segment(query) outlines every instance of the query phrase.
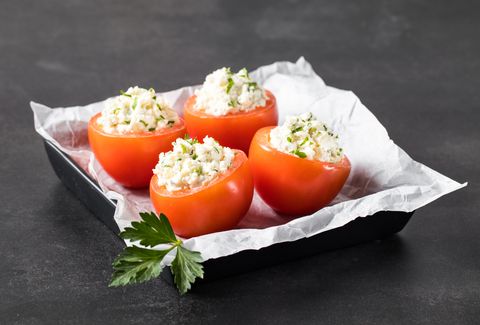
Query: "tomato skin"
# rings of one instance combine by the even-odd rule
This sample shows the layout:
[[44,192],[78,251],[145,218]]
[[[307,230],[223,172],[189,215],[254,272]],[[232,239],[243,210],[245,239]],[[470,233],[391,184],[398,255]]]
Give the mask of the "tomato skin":
[[269,144],[270,126],[259,130],[253,138],[249,153],[249,158],[254,179],[256,191],[269,206],[280,214],[298,216],[309,215],[324,207],[333,200],[340,191],[348,177],[351,167],[347,157],[338,163],[329,163],[304,159],[278,151]]
[[191,137],[195,137],[201,140],[207,135],[216,139],[221,145],[241,150],[248,154],[250,143],[256,131],[262,127],[271,126],[276,126],[278,122],[278,113],[275,96],[269,90],[266,90],[267,98],[266,105],[262,107],[258,107],[251,111],[235,113],[222,116],[214,116],[193,110],[196,98],[195,94],[186,101],[184,109],[184,117],[188,132]]
[[113,134],[105,133],[97,123],[97,119],[101,116],[100,112],[91,118],[88,125],[88,137],[90,145],[98,161],[109,175],[119,183],[126,187],[135,188],[140,188],[147,187],[153,174],[152,170],[158,161],[158,157],[161,152],[166,152],[172,150],[172,142],[179,137],[183,137],[186,133],[186,129],[183,122],[168,129],[151,132],[118,134]]
[[231,229],[240,221],[247,212],[252,202],[254,186],[248,160],[245,154],[236,149],[236,154],[232,167],[224,174],[204,187],[197,189],[174,192],[169,192],[163,187],[158,186],[156,174],[152,178],[150,184],[150,197],[157,213],[164,213],[168,218],[176,234],[186,238]]

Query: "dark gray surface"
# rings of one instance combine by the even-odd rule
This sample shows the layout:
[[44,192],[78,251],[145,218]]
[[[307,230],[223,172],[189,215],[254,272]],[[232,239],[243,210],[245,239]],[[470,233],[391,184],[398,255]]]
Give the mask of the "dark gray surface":
[[[480,7],[478,1],[335,1],[234,1],[74,1],[2,1],[0,5],[0,135],[0,175],[1,211],[0,236],[0,323],[86,323],[211,322],[393,324],[399,323],[474,324],[480,319],[480,281],[479,156]],[[324,254],[295,262],[204,285],[182,298],[162,280],[123,289],[108,289],[107,284],[111,271],[110,263],[123,247],[114,235],[65,190],[50,168],[39,137],[34,132],[28,101],[33,100],[53,106],[68,106],[98,101],[134,83],[165,90],[200,82],[205,74],[217,67],[227,65],[252,68],[278,60],[294,60],[303,54],[328,84],[354,90],[387,128],[392,138],[415,159],[459,181],[470,181],[469,186],[419,210],[401,234],[391,239]]]

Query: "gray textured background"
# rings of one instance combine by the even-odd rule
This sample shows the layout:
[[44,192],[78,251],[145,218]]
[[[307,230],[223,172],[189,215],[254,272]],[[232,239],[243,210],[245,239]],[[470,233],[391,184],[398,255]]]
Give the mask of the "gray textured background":
[[[0,195],[0,323],[116,323],[179,322],[338,323],[394,324],[399,323],[473,324],[480,319],[480,281],[479,156],[480,7],[478,1],[192,1],[0,1],[0,8]],[[161,280],[123,289],[107,289],[112,260],[123,246],[110,231],[96,219],[63,187],[50,168],[39,137],[33,132],[33,121],[28,102],[33,100],[53,106],[68,106],[101,100],[128,86],[137,84],[164,90],[201,82],[205,74],[222,65],[252,68],[278,60],[294,60],[304,55],[328,84],[355,92],[387,128],[392,138],[415,159],[457,180],[470,182],[468,187],[419,210],[403,232],[391,239],[332,252],[200,286],[194,292],[183,297]]]

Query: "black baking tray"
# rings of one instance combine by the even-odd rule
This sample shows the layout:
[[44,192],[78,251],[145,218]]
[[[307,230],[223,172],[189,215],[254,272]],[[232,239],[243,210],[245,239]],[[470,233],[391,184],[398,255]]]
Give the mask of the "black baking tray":
[[[413,212],[381,211],[372,215],[355,219],[342,227],[327,231],[308,238],[301,239],[296,241],[276,244],[257,250],[247,250],[225,257],[209,260],[204,262],[205,277],[201,282],[225,277],[320,253],[325,251],[337,249],[384,238],[392,235],[402,230],[412,216]],[[93,180],[66,154],[49,141],[44,141],[45,148],[51,164],[56,174],[65,186],[98,218],[118,236],[119,229],[113,217],[116,203],[105,196],[97,183]],[[170,272],[161,272],[167,281],[171,282],[172,278]]]

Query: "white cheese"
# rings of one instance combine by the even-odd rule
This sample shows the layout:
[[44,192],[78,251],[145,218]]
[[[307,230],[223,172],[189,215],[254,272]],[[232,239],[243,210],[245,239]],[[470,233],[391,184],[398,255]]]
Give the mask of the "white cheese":
[[207,114],[215,116],[222,116],[231,113],[244,112],[252,110],[260,106],[265,106],[266,102],[266,95],[265,90],[261,87],[249,76],[248,71],[244,68],[236,73],[231,72],[230,68],[224,67],[213,72],[207,76],[201,88],[195,91],[196,99],[194,109],[205,112]]
[[216,177],[229,169],[234,159],[235,154],[233,150],[227,147],[220,146],[219,143],[212,138],[207,136],[203,139],[203,143],[199,143],[196,139],[186,139],[178,138],[173,144],[173,150],[159,155],[159,161],[153,172],[158,177],[158,186],[165,186],[168,191],[172,192],[185,189],[191,189],[206,185]]
[[136,87],[131,87],[120,95],[107,100],[101,114],[101,116],[97,121],[103,128],[105,132],[110,133],[120,132],[118,133],[137,132],[154,131],[173,126],[179,122],[178,114],[167,104],[163,97],[156,95],[155,90],[151,88],[147,89]]
[[315,116],[311,113],[306,113],[298,116],[288,116],[284,124],[276,127],[270,131],[270,142],[271,146],[280,151],[286,153],[302,158],[334,163],[339,162],[344,157],[343,150],[338,143],[338,136],[328,127],[323,123],[317,120]]

